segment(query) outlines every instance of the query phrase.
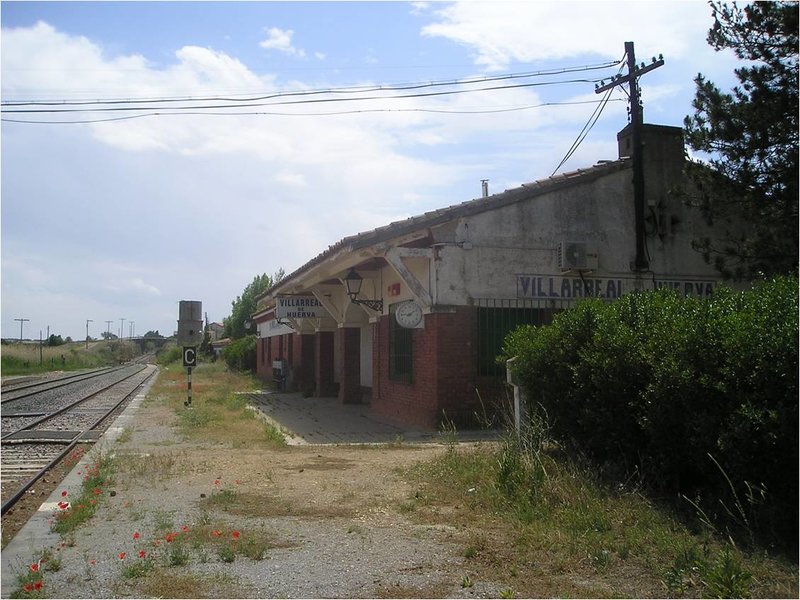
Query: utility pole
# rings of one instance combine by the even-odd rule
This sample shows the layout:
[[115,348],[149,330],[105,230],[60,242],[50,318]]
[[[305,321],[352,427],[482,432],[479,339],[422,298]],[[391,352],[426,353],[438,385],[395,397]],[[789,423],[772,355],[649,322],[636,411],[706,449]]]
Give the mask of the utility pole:
[[124,328],[124,321],[127,319],[123,318],[120,318],[120,332],[119,339],[121,340],[123,339],[124,331],[123,326]]
[[20,343],[22,343],[23,339],[23,328],[24,322],[30,321],[30,319],[24,318],[16,318],[13,320],[21,322],[20,323]]
[[647,66],[643,63],[637,68],[633,42],[624,42],[627,59],[628,74],[614,79],[609,84],[602,84],[595,89],[596,93],[601,93],[613,87],[627,83],[629,92],[633,147],[632,154],[636,245],[636,254],[632,270],[639,272],[648,270],[649,264],[646,256],[645,237],[645,219],[644,214],[645,206],[643,161],[641,140],[643,120],[642,109],[638,86],[638,77],[665,64],[661,55],[657,61],[654,57],[651,64]]
[[114,321],[110,320],[106,320],[107,328],[107,340],[111,341],[110,340],[110,324]]
[[88,319],[86,321],[86,349],[88,349],[89,335],[89,330],[88,330],[90,321],[91,323],[94,320]]

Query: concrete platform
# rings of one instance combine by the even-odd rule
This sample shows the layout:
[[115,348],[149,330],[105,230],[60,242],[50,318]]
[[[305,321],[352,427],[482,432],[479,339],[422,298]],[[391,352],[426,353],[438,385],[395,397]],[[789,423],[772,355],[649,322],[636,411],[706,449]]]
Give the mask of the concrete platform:
[[255,408],[287,434],[289,444],[381,444],[401,442],[422,443],[441,443],[449,441],[475,441],[496,439],[500,432],[491,430],[477,430],[449,432],[425,431],[393,423],[373,412],[368,405],[346,405],[336,398],[303,397],[300,393],[253,392],[244,394]]

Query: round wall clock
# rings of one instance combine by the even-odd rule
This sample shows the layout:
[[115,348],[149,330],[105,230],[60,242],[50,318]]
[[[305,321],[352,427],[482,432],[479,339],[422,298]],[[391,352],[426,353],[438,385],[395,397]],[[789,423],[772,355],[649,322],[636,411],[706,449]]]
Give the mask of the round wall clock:
[[395,317],[397,322],[401,327],[408,328],[416,328],[422,320],[423,316],[422,309],[414,300],[409,300],[399,304],[395,311]]

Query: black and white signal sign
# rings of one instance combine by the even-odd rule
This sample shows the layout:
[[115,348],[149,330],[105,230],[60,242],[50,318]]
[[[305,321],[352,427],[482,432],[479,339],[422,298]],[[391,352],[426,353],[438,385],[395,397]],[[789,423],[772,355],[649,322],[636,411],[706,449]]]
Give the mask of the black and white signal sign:
[[196,367],[197,361],[196,347],[192,346],[183,346],[183,367]]

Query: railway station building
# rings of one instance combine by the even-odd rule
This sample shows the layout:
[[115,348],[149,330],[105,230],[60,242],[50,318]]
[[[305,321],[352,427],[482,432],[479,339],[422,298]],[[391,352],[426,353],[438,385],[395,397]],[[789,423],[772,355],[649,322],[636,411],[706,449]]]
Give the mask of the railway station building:
[[718,283],[718,272],[691,247],[693,239],[719,237],[679,191],[691,189],[683,174],[684,148],[681,128],[646,124],[642,128],[641,191],[637,191],[631,151],[633,133],[630,125],[617,134],[618,158],[433,211],[344,238],[284,278],[260,297],[254,319],[258,327],[257,370],[260,377],[277,382],[283,389],[323,397],[336,397],[343,403],[369,403],[376,413],[407,425],[434,429],[446,420],[467,427],[506,396],[503,365],[496,361],[506,333],[522,323],[547,324],[555,313],[590,295],[611,301],[630,291],[668,286],[685,294],[709,296]]

